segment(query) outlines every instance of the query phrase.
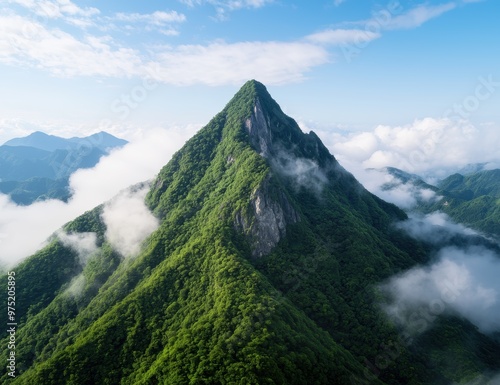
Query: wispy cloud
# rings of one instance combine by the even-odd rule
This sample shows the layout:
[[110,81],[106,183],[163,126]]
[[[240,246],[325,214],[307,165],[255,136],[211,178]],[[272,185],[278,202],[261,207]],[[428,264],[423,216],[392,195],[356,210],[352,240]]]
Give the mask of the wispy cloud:
[[11,4],[15,4],[24,8],[39,18],[37,19],[61,19],[67,23],[81,27],[87,27],[93,24],[92,19],[96,16],[100,14],[100,10],[94,7],[81,7],[69,0],[5,0],[0,2]]
[[368,42],[376,39],[382,36],[380,33],[373,32],[359,29],[328,29],[323,31],[306,36],[305,40],[309,41],[313,43],[325,45],[340,45],[357,43],[364,42]]
[[115,46],[111,37],[98,37],[89,35],[80,40],[70,34],[59,29],[50,29],[40,23],[21,16],[0,16],[0,45],[0,62],[31,66],[39,68],[43,68],[56,75],[63,76],[90,76],[95,75],[124,77],[137,75],[141,63],[141,59],[136,50]]
[[214,7],[216,11],[215,19],[219,20],[223,20],[227,19],[227,12],[243,9],[252,9],[260,8],[269,4],[274,3],[275,0],[177,0],[180,2],[190,7],[193,7],[201,5],[210,5]]
[[180,85],[201,84],[213,85],[232,84],[239,84],[251,78],[257,78],[268,84],[280,84],[298,81],[303,79],[305,73],[314,67],[329,62],[329,52],[317,45],[300,42],[252,42],[230,43],[220,41],[205,45],[186,45],[175,47],[167,47],[160,49],[155,59],[163,70],[156,80],[167,83]]
[[[336,28],[329,28],[310,35],[306,36],[306,40],[316,44],[329,45],[339,47],[345,59],[349,62],[355,57],[372,41],[381,38],[386,31],[402,29],[410,29],[419,27],[426,22],[443,14],[455,8],[457,4],[452,2],[436,6],[424,4],[410,9],[404,9],[399,2],[391,3],[384,9],[379,10],[373,14],[371,18],[364,20],[345,22],[341,24]],[[340,5],[343,1],[341,0],[334,3],[335,6]]]
[[344,22],[341,25],[363,29],[367,31],[383,32],[389,30],[410,29],[419,27],[425,23],[446,13],[454,9],[462,3],[459,1],[451,1],[443,4],[435,5],[426,3],[410,8],[405,8],[400,2],[389,3],[387,7],[374,12],[371,17],[367,19]]
[[236,10],[244,8],[259,8],[274,2],[274,0],[178,0],[182,3],[187,5],[191,7],[198,5],[209,4],[217,7],[221,7],[230,10]]
[[[121,46],[111,36],[96,36],[88,34],[81,38],[57,28],[51,28],[41,23],[19,15],[0,15],[0,61],[5,64],[27,66],[45,70],[59,77],[96,76],[125,78],[136,77],[148,77],[163,83],[180,85],[201,84],[216,85],[241,83],[251,78],[257,78],[269,84],[282,84],[301,80],[309,70],[330,60],[330,56],[327,50],[316,44],[304,42],[256,41],[252,42],[230,43],[219,41],[204,45],[189,45],[156,47],[154,54],[147,54],[138,50]],[[168,20],[182,21],[183,17],[179,14],[158,14],[154,15],[124,14],[118,17],[123,20],[147,22],[151,25],[160,25]],[[152,76],[148,68],[161,68]]]
[[53,1],[49,0],[3,0],[4,3],[16,4],[28,9],[40,16],[51,18],[61,18],[67,16],[81,16],[88,17],[100,14],[100,12],[97,8],[91,7],[80,7],[71,1],[69,0],[57,0]]
[[77,233],[73,234],[69,234],[61,230],[57,232],[57,236],[62,243],[66,246],[71,248],[77,252],[81,265],[85,266],[90,258],[91,258],[98,249],[97,244],[97,237],[96,233],[92,232]]
[[410,29],[418,27],[430,20],[438,17],[445,13],[450,11],[456,8],[457,4],[453,2],[439,5],[421,5],[411,9],[406,12],[392,18],[383,28],[390,30],[397,29]]
[[179,31],[174,26],[178,25],[186,21],[186,17],[184,14],[173,11],[156,11],[150,14],[130,13],[118,13],[115,15],[106,19],[113,23],[125,23],[125,29],[129,31],[139,29],[143,29],[147,31],[157,31],[163,34],[171,36],[178,35]]
[[59,29],[51,29],[40,23],[18,15],[10,15],[8,16],[0,16],[0,62],[11,64],[21,65],[44,69],[57,76],[94,76],[127,77],[141,75],[140,68],[143,61],[137,51],[129,48],[124,48],[114,44],[111,37],[100,37],[88,35],[80,40],[70,34]]
[[[106,17],[96,8],[78,6],[69,0],[8,0],[7,4],[16,4],[35,14],[46,15],[41,19],[8,11],[0,17],[0,63],[19,66],[32,67],[47,71],[56,76],[65,77],[88,76],[126,78],[154,78],[159,82],[178,85],[204,84],[209,85],[236,84],[251,78],[257,78],[269,84],[281,84],[302,81],[313,68],[335,61],[336,49],[342,50],[347,46],[362,46],[381,37],[385,30],[413,28],[454,8],[457,3],[450,2],[439,6],[423,5],[382,18],[374,16],[373,19],[352,23],[353,28],[330,28],[307,35],[294,41],[261,41],[229,42],[214,40],[201,44],[154,46],[126,45],[111,36],[111,32],[152,31],[170,36],[179,35],[179,25],[187,21],[185,14],[174,11],[158,11],[150,13],[119,13]],[[179,0],[191,7],[207,4],[216,7],[221,13],[242,9],[260,8],[272,3],[272,0]],[[60,19],[86,29],[80,36],[62,23],[54,27],[50,19]],[[108,35],[89,34],[90,27],[101,32],[107,30]],[[148,69],[155,67],[160,69],[153,77]]]

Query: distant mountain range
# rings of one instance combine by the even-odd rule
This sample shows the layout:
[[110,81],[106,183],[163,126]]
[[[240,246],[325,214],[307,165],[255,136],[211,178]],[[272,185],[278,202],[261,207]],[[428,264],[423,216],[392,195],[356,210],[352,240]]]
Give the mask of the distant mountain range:
[[386,168],[381,170],[395,177],[395,182],[384,185],[384,189],[397,189],[400,184],[416,187],[415,191],[430,190],[442,199],[427,201],[417,198],[418,204],[415,210],[427,213],[438,211],[446,213],[455,221],[466,225],[487,235],[495,237],[500,240],[500,169],[489,170],[484,168],[484,164],[475,164],[462,168],[460,172],[453,174],[433,185],[427,184],[419,175],[411,174],[395,168]]
[[100,132],[84,138],[73,138],[67,139],[47,134],[37,131],[25,137],[12,139],[0,147],[0,192],[10,195],[11,199],[18,204],[29,204],[39,199],[55,198],[65,200],[70,196],[67,189],[69,176],[78,169],[94,167],[104,155],[108,154],[110,150],[124,146],[128,142],[115,137],[105,132]]
[[[396,225],[408,219],[406,212],[368,192],[350,173],[343,169],[314,132],[304,134],[293,119],[286,115],[260,82],[248,81],[224,108],[178,151],[150,185],[135,188],[69,222],[38,251],[15,268],[16,292],[16,378],[10,378],[5,369],[0,378],[4,383],[62,385],[131,384],[266,384],[270,385],[417,384],[467,384],[481,376],[485,383],[500,370],[500,342],[455,312],[418,302],[414,308],[399,308],[396,316],[409,322],[408,334],[390,320],[380,306],[385,295],[380,284],[413,268],[429,263],[436,254],[432,243],[412,238]],[[133,248],[125,247],[146,224],[149,229]],[[10,336],[5,326],[0,332],[5,348]],[[10,357],[7,349],[0,349],[0,359],[6,363]],[[117,204],[123,196],[136,199],[133,204]],[[469,185],[462,180],[455,184],[457,194]],[[0,276],[0,287],[8,288],[9,276]],[[7,301],[0,301],[0,314],[7,314]],[[439,240],[445,246],[451,246],[456,238]],[[478,236],[475,244],[487,241]]]
[[108,152],[109,150],[117,147],[121,147],[128,143],[126,140],[120,139],[110,134],[103,131],[83,138],[78,137],[74,137],[67,139],[52,135],[49,135],[40,131],[37,131],[25,137],[12,139],[4,143],[3,146],[18,147],[29,147],[52,152],[59,150],[71,151],[86,148],[97,148],[104,152]]

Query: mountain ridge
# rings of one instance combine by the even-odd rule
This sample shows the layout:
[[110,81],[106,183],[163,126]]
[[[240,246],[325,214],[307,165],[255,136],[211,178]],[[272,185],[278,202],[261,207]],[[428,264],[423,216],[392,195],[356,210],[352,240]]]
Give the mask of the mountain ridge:
[[24,137],[14,138],[7,141],[2,146],[16,147],[20,146],[36,148],[42,150],[52,152],[58,150],[67,150],[74,149],[79,146],[96,147],[104,151],[110,148],[117,147],[121,147],[129,142],[127,141],[116,137],[104,131],[99,132],[85,137],[77,137],[65,138],[47,134],[41,131],[36,131]]
[[[175,154],[153,182],[144,202],[159,220],[159,227],[146,238],[138,255],[121,256],[113,246],[103,212],[110,207],[105,203],[67,224],[63,231],[72,236],[94,234],[97,247],[86,264],[81,266],[76,250],[54,237],[47,246],[15,268],[19,282],[34,282],[21,288],[18,339],[19,375],[12,384],[222,384],[268,384],[427,383],[443,378],[434,361],[403,344],[387,365],[378,360],[388,342],[399,341],[397,330],[380,313],[374,288],[381,280],[430,258],[426,249],[393,226],[394,221],[406,219],[406,213],[369,193],[326,152],[313,134],[303,134],[293,120],[283,116],[257,82],[248,82],[222,110]],[[479,361],[478,372],[487,365]],[[81,285],[77,295],[71,289]]]
[[121,147],[129,142],[113,136],[103,131],[83,138],[75,138],[66,139],[37,131],[25,137],[11,139],[0,147],[0,192],[8,194],[15,203],[23,205],[28,205],[38,200],[54,198],[54,199],[67,200],[70,195],[68,179],[71,174],[81,168],[90,168],[95,166],[103,156],[107,155],[111,149]]

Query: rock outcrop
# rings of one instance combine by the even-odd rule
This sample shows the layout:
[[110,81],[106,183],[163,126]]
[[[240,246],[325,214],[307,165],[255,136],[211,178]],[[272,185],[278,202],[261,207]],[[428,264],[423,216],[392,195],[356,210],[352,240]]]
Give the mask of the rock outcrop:
[[[246,235],[250,243],[253,257],[258,258],[269,254],[272,250],[286,234],[286,226],[300,221],[300,216],[290,203],[284,192],[279,190],[271,194],[271,188],[267,180],[262,185],[253,192],[250,201],[250,206],[246,214],[242,212],[238,212],[235,218],[235,227]],[[271,198],[272,195],[277,198]]]

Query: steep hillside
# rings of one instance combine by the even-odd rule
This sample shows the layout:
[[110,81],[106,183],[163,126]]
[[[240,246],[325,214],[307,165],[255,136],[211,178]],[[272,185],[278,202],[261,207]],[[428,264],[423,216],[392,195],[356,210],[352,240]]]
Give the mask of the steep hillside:
[[464,224],[491,236],[500,239],[500,169],[481,171],[467,175],[455,174],[450,176],[442,181],[438,186],[440,190],[437,192],[444,197],[440,203],[423,207],[427,211],[432,211],[438,209],[446,213],[456,221]]
[[[500,346],[464,322],[443,318],[443,332],[455,331],[452,338],[438,344],[431,339],[409,344],[379,309],[377,284],[392,275],[429,259],[429,247],[411,239],[393,225],[406,217],[404,212],[369,193],[339,165],[314,133],[304,134],[293,120],[285,115],[261,83],[250,81],[237,93],[227,106],[190,140],[159,173],[146,196],[146,204],[161,222],[135,255],[120,255],[113,246],[104,218],[105,204],[67,224],[63,231],[74,239],[93,239],[93,248],[71,248],[59,234],[46,247],[15,268],[17,289],[16,376],[12,384],[376,384],[450,383],[469,379],[478,374],[500,368]],[[460,365],[452,372],[444,355]]]

